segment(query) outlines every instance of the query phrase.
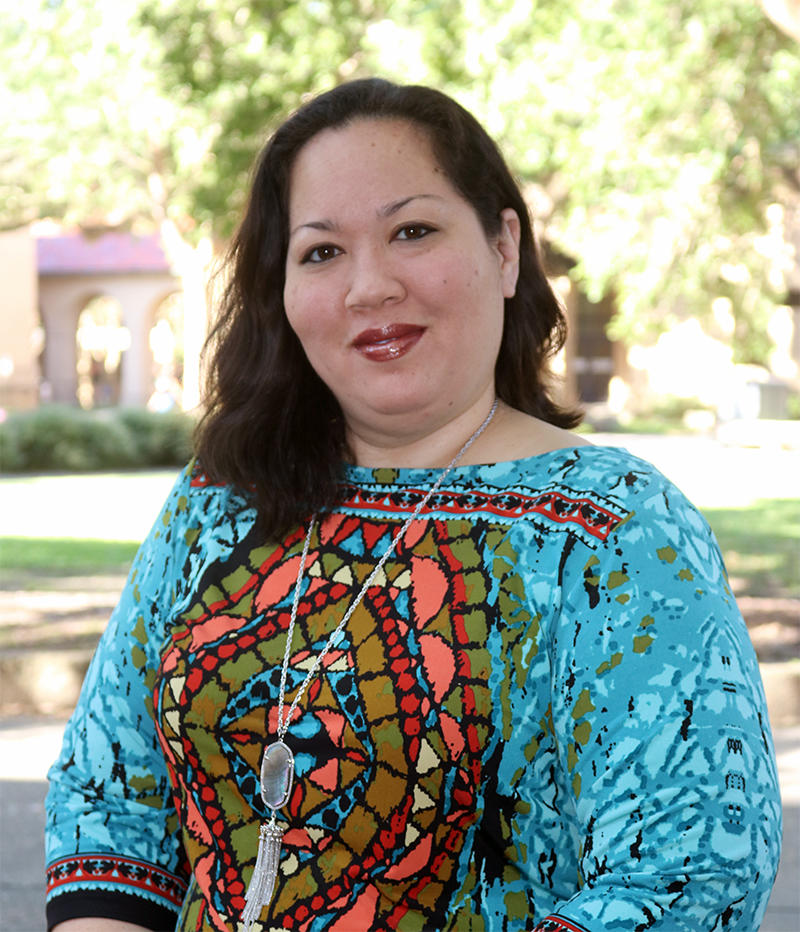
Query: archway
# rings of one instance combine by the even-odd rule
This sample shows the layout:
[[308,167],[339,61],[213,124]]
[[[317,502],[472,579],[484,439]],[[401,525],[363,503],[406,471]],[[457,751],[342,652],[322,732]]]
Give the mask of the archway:
[[156,411],[166,411],[181,407],[183,392],[184,348],[184,305],[182,293],[174,292],[161,301],[155,309],[148,339],[153,365],[152,373],[154,389],[147,402],[147,408]]
[[77,399],[82,408],[107,407],[117,405],[120,399],[121,375],[123,353],[129,348],[131,340],[129,331],[122,323],[122,306],[118,300],[107,295],[99,295],[90,299],[79,312],[76,336]]

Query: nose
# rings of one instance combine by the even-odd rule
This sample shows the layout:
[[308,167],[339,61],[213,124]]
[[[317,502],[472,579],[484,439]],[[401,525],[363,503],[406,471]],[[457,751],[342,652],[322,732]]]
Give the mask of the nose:
[[372,248],[351,254],[351,261],[350,265],[351,275],[345,300],[346,308],[352,310],[377,308],[386,303],[401,300],[405,293],[405,289],[391,261],[380,248]]

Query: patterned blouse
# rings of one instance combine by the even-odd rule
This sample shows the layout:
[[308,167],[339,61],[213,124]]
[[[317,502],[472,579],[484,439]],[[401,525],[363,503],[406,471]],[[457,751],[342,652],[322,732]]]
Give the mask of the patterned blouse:
[[[584,446],[506,463],[455,468],[367,593],[299,705],[286,740],[296,760],[292,797],[278,816],[286,829],[275,895],[253,929],[340,932],[448,930],[469,932],[758,929],[777,867],[781,830],[776,767],[756,658],[729,587],[718,548],[704,519],[654,467],[619,449]],[[49,923],[86,915],[115,917],[156,929],[236,931],[257,854],[259,826],[269,815],[259,795],[258,774],[263,749],[275,737],[280,671],[305,529],[299,526],[277,544],[266,545],[254,530],[255,509],[231,487],[211,484],[192,466],[182,474],[134,563],[125,590],[96,652],[50,779],[47,839]],[[435,470],[346,468],[341,506],[323,518],[310,540],[285,693],[289,700],[397,529],[438,476]]]

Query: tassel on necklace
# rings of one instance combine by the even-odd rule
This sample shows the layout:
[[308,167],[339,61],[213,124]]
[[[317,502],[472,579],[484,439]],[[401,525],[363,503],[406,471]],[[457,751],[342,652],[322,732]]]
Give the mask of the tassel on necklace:
[[294,775],[294,756],[283,740],[301,697],[321,666],[324,658],[337,640],[357,607],[382,568],[393,553],[409,527],[414,522],[450,472],[473,443],[489,425],[498,407],[498,399],[495,398],[488,416],[462,447],[413,510],[387,548],[316,658],[312,667],[299,687],[284,719],[285,688],[293,633],[296,621],[302,581],[312,533],[316,523],[316,513],[311,517],[298,570],[281,672],[278,712],[277,739],[266,748],[262,759],[260,777],[262,800],[272,811],[270,822],[261,825],[257,860],[245,897],[245,906],[241,918],[247,932],[272,898],[278,872],[281,846],[284,829],[277,824],[275,810],[283,807],[289,801]]
[[246,904],[241,917],[245,927],[245,932],[249,932],[252,925],[260,915],[263,909],[271,900],[276,881],[279,863],[281,844],[284,830],[277,822],[274,812],[271,820],[261,825],[257,861],[245,897]]

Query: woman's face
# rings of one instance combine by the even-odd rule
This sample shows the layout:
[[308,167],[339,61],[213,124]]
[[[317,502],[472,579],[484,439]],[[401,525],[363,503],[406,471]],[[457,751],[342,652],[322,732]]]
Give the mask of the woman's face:
[[504,298],[514,295],[518,268],[519,221],[512,208],[502,211],[500,234],[488,240],[474,208],[456,191],[434,158],[426,135],[405,121],[361,119],[346,127],[321,131],[300,150],[290,173],[289,234],[284,301],[287,317],[310,362],[340,403],[351,436],[381,433],[389,437],[424,436],[474,408],[485,413],[494,394],[494,369],[503,330]]

